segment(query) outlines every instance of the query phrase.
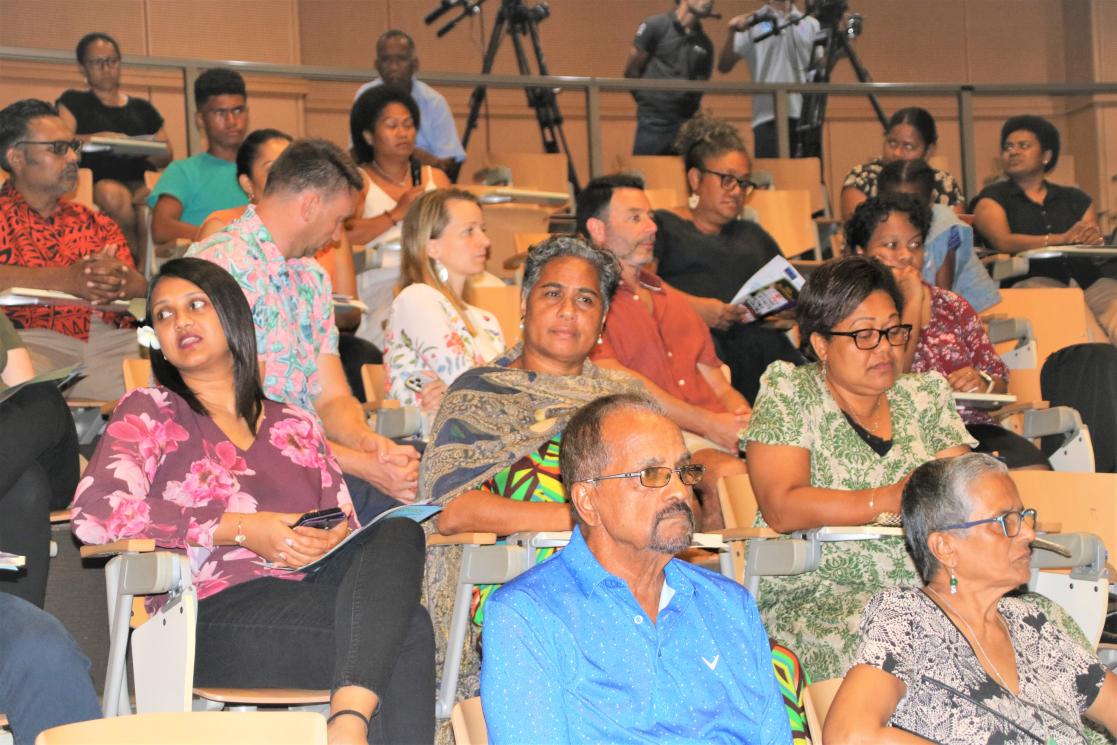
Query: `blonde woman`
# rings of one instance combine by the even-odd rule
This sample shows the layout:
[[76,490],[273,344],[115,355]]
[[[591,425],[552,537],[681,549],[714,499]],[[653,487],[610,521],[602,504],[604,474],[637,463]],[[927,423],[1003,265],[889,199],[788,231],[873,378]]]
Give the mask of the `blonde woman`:
[[419,196],[411,206],[403,223],[399,292],[390,309],[385,336],[385,361],[388,396],[404,405],[419,405],[426,413],[436,412],[446,388],[464,371],[491,360],[505,350],[505,342],[495,316],[469,304],[472,295],[468,280],[484,271],[490,241],[485,234],[481,208],[476,196],[458,189],[439,189]]

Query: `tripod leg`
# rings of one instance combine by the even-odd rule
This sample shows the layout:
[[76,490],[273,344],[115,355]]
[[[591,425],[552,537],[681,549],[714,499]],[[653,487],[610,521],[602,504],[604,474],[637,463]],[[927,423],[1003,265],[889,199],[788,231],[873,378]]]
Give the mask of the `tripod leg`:
[[[871,76],[860,60],[845,34],[839,35],[841,45],[843,50],[851,64],[859,81],[863,83],[872,82]],[[877,97],[873,94],[869,94],[868,98],[881,124],[882,128],[886,128],[888,119]]]
[[[576,194],[580,191],[580,187],[575,166],[563,128],[563,117],[560,110],[555,92],[550,89],[545,89],[543,94],[541,103],[548,108],[547,118],[553,131],[551,136],[553,141],[556,137],[561,150],[566,156],[568,172],[568,180]],[[545,76],[549,74],[539,34],[538,25],[535,20],[529,20],[527,27],[540,75]],[[552,152],[558,152],[560,148],[556,147]]]
[[[486,75],[490,74],[503,37],[506,21],[503,6],[498,12],[488,46],[484,56],[481,74]],[[470,97],[470,105],[462,140],[463,149],[467,150],[473,131],[477,128],[481,107],[486,97],[486,86],[478,85],[473,90]]]

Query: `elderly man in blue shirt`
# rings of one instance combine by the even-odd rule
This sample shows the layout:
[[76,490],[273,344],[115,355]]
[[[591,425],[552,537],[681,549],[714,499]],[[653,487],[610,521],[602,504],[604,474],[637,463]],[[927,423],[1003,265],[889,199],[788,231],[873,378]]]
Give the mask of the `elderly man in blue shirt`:
[[594,400],[573,417],[563,435],[559,469],[578,524],[566,549],[503,587],[490,598],[486,613],[481,692],[490,743],[614,742],[618,743],[679,742],[790,743],[788,717],[774,677],[767,638],[752,597],[739,584],[672,557],[688,546],[694,530],[692,487],[702,479],[703,466],[692,464],[680,431],[653,401],[627,393]]

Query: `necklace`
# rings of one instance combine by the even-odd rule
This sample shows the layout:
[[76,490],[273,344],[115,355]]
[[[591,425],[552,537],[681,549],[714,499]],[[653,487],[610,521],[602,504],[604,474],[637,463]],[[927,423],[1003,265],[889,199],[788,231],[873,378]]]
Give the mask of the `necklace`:
[[406,186],[407,176],[405,175],[403,179],[396,179],[391,176],[379,165],[374,158],[371,162],[372,167],[377,171],[377,173],[387,180],[399,186]]
[[[953,606],[948,599],[936,591],[929,585],[925,585],[924,589],[929,592],[952,612],[962,623],[969,632],[972,639],[977,648],[989,664],[999,684],[1011,694],[1012,692],[1003,676],[989,655],[984,649],[978,637],[968,622]],[[998,620],[1011,641],[1011,635],[998,610],[997,616]]]
[[877,437],[877,429],[879,426],[878,415],[881,403],[884,397],[883,394],[878,394],[875,404],[869,414],[872,418],[870,423],[866,424],[862,417],[855,412],[838,392],[834,385],[827,379],[827,384],[842,410],[849,413],[850,416],[873,435]]

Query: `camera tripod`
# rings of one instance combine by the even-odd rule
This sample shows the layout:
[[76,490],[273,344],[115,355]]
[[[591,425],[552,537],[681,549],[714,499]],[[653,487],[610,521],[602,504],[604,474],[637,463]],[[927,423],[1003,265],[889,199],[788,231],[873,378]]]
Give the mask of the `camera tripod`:
[[[526,6],[523,0],[502,0],[483,60],[481,75],[491,74],[498,51],[506,35],[511,38],[520,75],[533,75],[523,37],[529,39],[539,76],[549,75],[540,38],[538,24],[549,16],[549,6],[542,2],[532,6]],[[554,88],[526,88],[525,92],[528,105],[535,113],[545,153],[565,153],[569,180],[576,194],[580,189],[576,171],[562,125],[563,120]],[[487,93],[486,85],[477,85],[471,94],[470,105],[462,141],[463,147],[467,147],[471,137],[478,124],[481,108]],[[474,13],[485,0],[467,3],[460,16],[438,32],[440,36],[463,18]]]

